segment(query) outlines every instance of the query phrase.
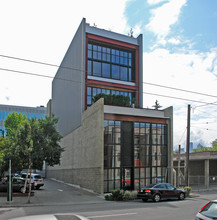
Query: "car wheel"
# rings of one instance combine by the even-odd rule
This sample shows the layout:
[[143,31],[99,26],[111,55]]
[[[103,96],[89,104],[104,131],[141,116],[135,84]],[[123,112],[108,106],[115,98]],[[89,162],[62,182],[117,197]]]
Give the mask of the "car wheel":
[[146,198],[143,198],[142,201],[145,202],[149,199]]
[[185,194],[184,193],[180,193],[178,197],[180,201],[181,200],[184,200],[185,198]]
[[153,197],[153,201],[155,202],[159,202],[161,199],[160,195],[159,194],[155,194]]
[[34,187],[36,188],[37,191],[40,187],[41,186],[39,186]]

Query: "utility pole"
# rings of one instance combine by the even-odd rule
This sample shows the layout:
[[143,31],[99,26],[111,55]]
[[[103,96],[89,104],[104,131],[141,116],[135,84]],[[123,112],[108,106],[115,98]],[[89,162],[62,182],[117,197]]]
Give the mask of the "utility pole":
[[186,169],[185,184],[187,186],[189,186],[189,153],[190,137],[190,119],[191,107],[192,106],[188,105],[187,118],[187,131],[186,146]]
[[181,153],[181,145],[179,145],[178,152],[178,176],[177,174],[178,180],[178,188],[181,184],[180,177],[180,167]]

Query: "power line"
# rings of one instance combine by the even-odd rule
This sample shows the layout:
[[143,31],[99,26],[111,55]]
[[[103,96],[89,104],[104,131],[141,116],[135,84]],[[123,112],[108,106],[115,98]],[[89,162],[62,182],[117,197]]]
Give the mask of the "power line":
[[156,86],[164,88],[171,89],[179,91],[191,93],[199,95],[207,96],[215,98],[217,98],[217,96],[207,94],[198,92],[190,91],[191,90],[186,90],[178,88],[171,87],[157,84],[145,82],[142,83],[144,84],[148,84],[149,85]]
[[188,99],[182,98],[171,96],[164,95],[153,93],[143,92],[144,94],[153,95],[159,96],[167,98],[171,98],[180,100],[185,101],[195,102],[202,103],[206,104],[217,105],[217,104],[204,102],[202,101]]
[[0,54],[0,57],[9,58],[9,59],[13,59],[21,61],[29,62],[37,64],[50,66],[53,67],[66,69],[79,71],[84,72],[84,70],[74,68],[62,66],[54,64],[46,63],[47,62],[36,61],[28,59],[20,58],[11,56],[3,55]]
[[0,68],[0,70],[11,72],[20,73],[22,74],[34,76],[41,77],[55,79],[53,78],[60,80],[68,81],[73,82],[80,83],[82,82],[68,79],[66,79],[58,77],[54,77],[46,75],[44,75],[33,73],[21,71],[9,69]]
[[[83,70],[70,67],[61,66],[61,65],[52,64],[45,62],[38,61],[27,59],[12,56],[4,55],[0,54],[0,57],[8,58],[9,59],[13,59],[21,61],[34,63],[36,64],[45,65],[53,67],[62,68],[66,69],[79,71],[82,72],[86,72]],[[217,96],[204,93],[197,92],[183,89],[171,87],[158,84],[151,83],[147,82],[143,82],[143,84],[145,84],[160,87],[168,89],[170,89],[178,91],[186,92],[195,94],[200,95],[216,98],[217,98]],[[205,105],[209,104],[211,103],[207,103]],[[199,107],[201,106],[197,106],[195,107]]]
[[210,131],[217,131],[217,130],[213,129],[205,128],[196,126],[192,126],[190,127],[203,129],[205,130]]
[[184,136],[187,130],[187,127],[186,127],[183,133],[179,142],[177,143],[180,143]]
[[[12,72],[28,75],[30,75],[40,77],[55,79],[67,81],[81,83],[83,82],[67,79],[62,78],[58,77],[55,77],[44,75],[33,73],[21,71],[15,70],[10,69],[0,68],[0,70]],[[188,99],[177,97],[172,96],[164,95],[154,93],[142,92],[145,94],[159,96],[167,98],[178,99],[178,100],[194,102],[200,103],[207,104],[217,105],[217,104],[204,102],[202,101]]]
[[198,111],[202,113],[204,113],[214,117],[217,117],[217,116],[203,111],[196,109]]

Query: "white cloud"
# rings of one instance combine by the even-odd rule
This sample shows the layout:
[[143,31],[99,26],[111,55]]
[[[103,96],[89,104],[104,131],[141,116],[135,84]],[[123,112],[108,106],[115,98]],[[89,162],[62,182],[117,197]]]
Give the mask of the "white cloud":
[[152,16],[151,16],[149,24],[146,25],[146,29],[154,33],[158,38],[159,39],[165,38],[169,33],[172,25],[176,23],[177,23],[179,16],[181,12],[182,7],[186,4],[187,0],[171,0],[167,3],[166,3],[159,7],[151,10],[151,12]]
[[178,45],[182,42],[178,39],[176,38],[170,38],[170,40],[169,38],[167,42],[174,45]]
[[[98,28],[109,29],[115,32],[122,33],[126,33],[126,20],[124,13],[127,0],[113,0],[107,1],[91,0],[93,1],[85,0],[76,1],[66,0],[37,0],[28,1],[30,0],[14,1],[9,0],[1,2],[1,8],[3,9],[0,14],[1,25],[0,46],[0,54],[45,62],[58,65],[60,64],[77,29],[83,17],[85,17],[87,22],[91,25],[96,24]],[[22,74],[8,72],[0,70],[2,89],[1,87],[0,100],[0,104],[20,105],[31,106],[46,105],[51,96],[51,83],[52,79],[48,79],[40,77],[32,77]],[[30,63],[0,58],[0,67],[35,73],[45,75],[54,76],[56,72],[56,68],[47,67],[43,65],[34,65]],[[8,96],[10,99],[4,98]]]
[[163,2],[167,1],[169,0],[147,0],[147,3],[151,5],[153,5]]
[[[199,92],[205,94],[216,95],[217,80],[213,73],[213,66],[217,58],[217,50],[215,49],[210,50],[210,52],[202,53],[189,52],[185,51],[177,53],[172,53],[166,49],[157,49],[148,53],[144,53],[143,57],[144,75],[144,82],[147,82],[170,87]],[[203,105],[203,104],[191,101],[183,101],[155,95],[147,95],[144,93],[144,107],[151,107],[157,99],[164,109],[169,106],[174,106],[174,145],[180,144],[180,140],[183,144],[187,136],[182,137],[187,125],[187,106],[189,103],[193,107]],[[216,101],[216,98],[204,96],[200,96],[196,94],[178,91],[178,90],[167,89],[159,86],[152,86],[144,83],[144,92],[158,94],[165,96],[179,97],[184,99],[195,100],[211,103]],[[203,107],[197,108],[192,116],[192,123],[199,123],[208,120],[217,123],[216,117],[216,105],[215,109],[211,104]],[[200,136],[204,141],[207,146],[210,146],[210,142],[217,137],[213,134],[217,132],[216,124],[209,124],[209,130],[206,130],[203,126],[202,128],[192,127],[192,140],[197,139],[200,131]],[[202,110],[205,109],[203,113],[198,114],[197,110]]]

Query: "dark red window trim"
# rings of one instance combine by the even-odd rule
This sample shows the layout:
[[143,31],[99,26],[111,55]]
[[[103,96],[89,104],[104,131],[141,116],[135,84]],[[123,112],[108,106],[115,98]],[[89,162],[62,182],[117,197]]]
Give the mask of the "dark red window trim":
[[[108,38],[87,33],[86,36],[86,46],[85,51],[86,49],[85,66],[85,109],[87,109],[87,88],[89,84],[96,84],[104,86],[108,86],[112,88],[122,88],[131,90],[135,91],[137,104],[138,106],[139,96],[139,47],[136,45],[131,44],[124,42]],[[92,40],[101,43],[108,44],[106,45],[111,46],[113,45],[119,48],[121,48],[129,50],[134,50],[135,52],[135,86],[131,86],[127,85],[105,82],[101,81],[89,80],[87,77],[87,63],[88,41],[89,41]]]

